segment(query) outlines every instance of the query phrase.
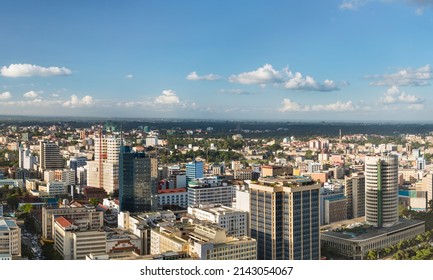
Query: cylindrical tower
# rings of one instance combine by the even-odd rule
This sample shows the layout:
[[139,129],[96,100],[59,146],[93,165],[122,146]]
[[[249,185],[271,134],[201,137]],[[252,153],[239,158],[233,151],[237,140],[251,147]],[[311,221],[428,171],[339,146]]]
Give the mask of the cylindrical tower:
[[366,221],[367,223],[377,227],[389,227],[398,222],[398,160],[397,156],[391,155],[389,156],[367,156],[365,159],[365,207]]

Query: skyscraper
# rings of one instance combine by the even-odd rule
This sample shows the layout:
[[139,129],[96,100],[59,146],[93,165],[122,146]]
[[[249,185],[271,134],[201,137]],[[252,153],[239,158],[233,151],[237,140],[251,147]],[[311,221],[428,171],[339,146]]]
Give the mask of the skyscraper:
[[58,146],[54,143],[45,141],[41,141],[40,144],[40,166],[42,170],[55,169],[59,169],[63,168],[63,159],[61,155],[60,154],[60,150]]
[[142,153],[132,152],[131,147],[126,146],[121,148],[121,152],[119,156],[119,191],[120,211],[139,212],[154,211],[158,209],[157,190],[156,178],[151,176],[151,158]]
[[293,260],[310,259],[315,260],[319,259],[320,253],[319,231],[320,227],[319,222],[319,193],[320,185],[312,182],[301,182],[263,178],[259,180],[259,184],[249,183],[250,199],[250,219],[251,237],[257,240],[257,259],[262,260]]
[[398,160],[397,156],[391,155],[386,156],[367,156],[365,159],[365,207],[366,221],[367,223],[377,227],[389,227],[398,222]]
[[345,192],[344,194],[347,198],[347,212],[348,210],[347,216],[349,219],[361,217],[365,215],[365,176],[362,174],[355,173],[348,177],[345,178]]
[[203,172],[204,168],[203,166],[203,162],[194,160],[194,161],[191,162],[186,164],[186,176],[187,182],[197,178],[202,178],[203,176]]
[[95,160],[87,162],[87,185],[104,188],[107,193],[112,193],[119,189],[119,155],[121,143],[121,139],[114,137],[104,137],[100,136],[95,138],[95,152],[94,156]]

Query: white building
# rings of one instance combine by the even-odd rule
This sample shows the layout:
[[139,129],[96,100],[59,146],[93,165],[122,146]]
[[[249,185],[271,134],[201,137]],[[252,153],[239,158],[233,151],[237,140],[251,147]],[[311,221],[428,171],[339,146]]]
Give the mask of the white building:
[[235,187],[226,183],[219,183],[215,186],[211,184],[202,184],[195,182],[190,182],[187,192],[188,194],[188,206],[194,206],[202,204],[219,204],[231,207],[235,196]]
[[188,207],[188,214],[192,215],[196,219],[204,221],[215,223],[227,230],[227,234],[237,237],[245,236],[249,236],[248,217],[248,212],[243,211],[235,209],[230,207],[217,205],[201,205],[197,207]]
[[188,204],[188,194],[186,190],[186,189],[172,189],[167,190],[162,190],[158,191],[158,194],[159,206],[170,205],[175,205],[179,206],[183,208],[187,208]]
[[21,256],[21,230],[14,219],[0,217],[0,255]]

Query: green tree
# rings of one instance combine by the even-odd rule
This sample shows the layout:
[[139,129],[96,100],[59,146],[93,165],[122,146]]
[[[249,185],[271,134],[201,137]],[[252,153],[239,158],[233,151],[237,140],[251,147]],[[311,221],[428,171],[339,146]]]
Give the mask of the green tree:
[[94,198],[90,198],[89,201],[89,203],[93,205],[94,206],[96,206],[100,203],[98,199]]
[[369,260],[377,260],[378,256],[377,255],[377,251],[375,250],[369,250],[367,254],[367,257],[365,257]]
[[19,210],[20,210],[25,213],[30,213],[33,208],[33,205],[27,203],[25,204],[21,206],[20,206]]

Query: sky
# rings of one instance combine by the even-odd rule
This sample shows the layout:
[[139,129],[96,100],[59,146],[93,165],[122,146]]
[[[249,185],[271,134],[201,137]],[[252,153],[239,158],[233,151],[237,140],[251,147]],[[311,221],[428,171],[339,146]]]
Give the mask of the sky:
[[51,1],[0,1],[0,115],[107,117],[246,120],[307,121],[433,121],[433,69],[433,0],[305,0],[301,1],[289,0],[199,0]]

